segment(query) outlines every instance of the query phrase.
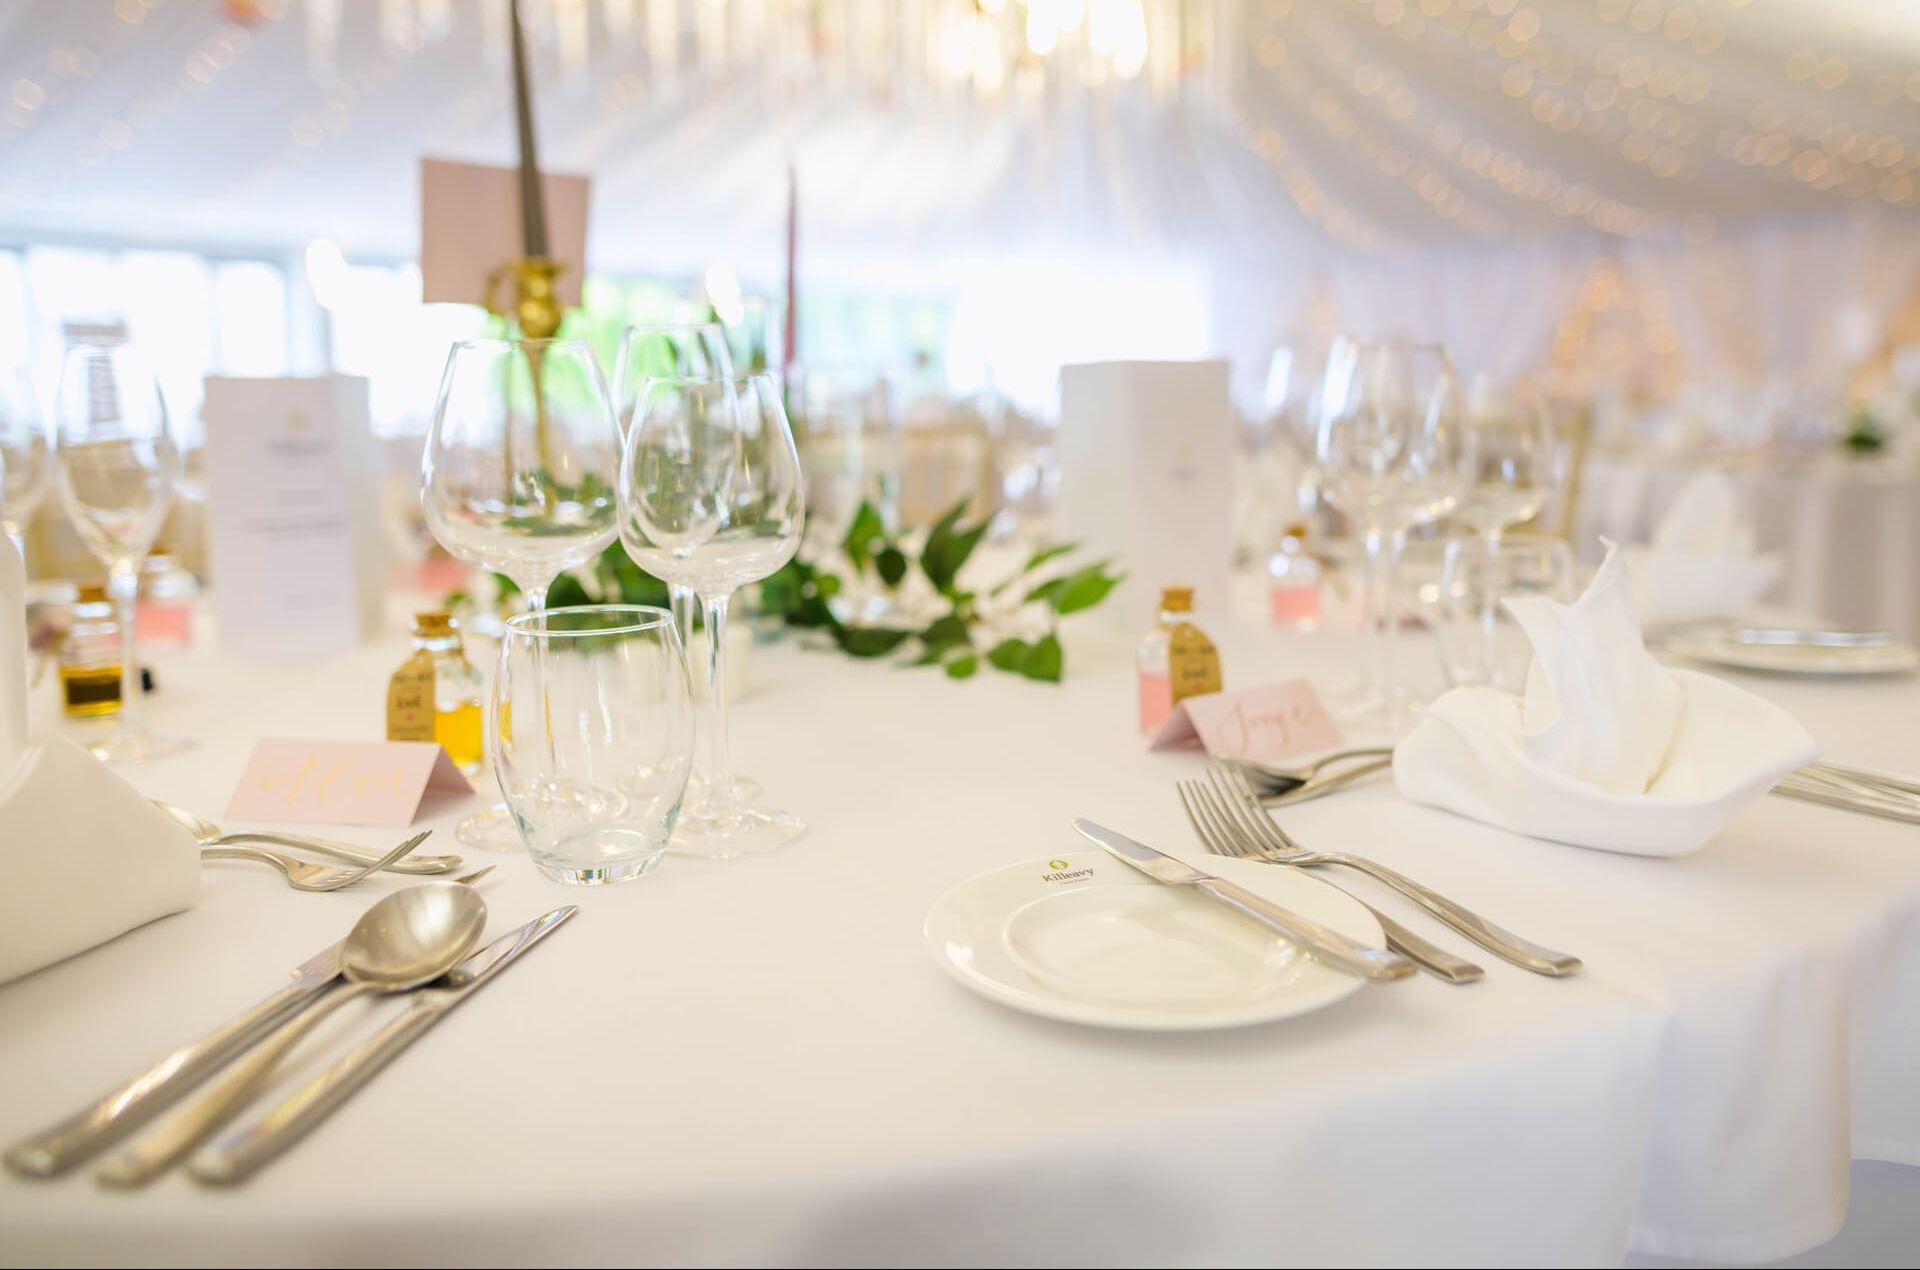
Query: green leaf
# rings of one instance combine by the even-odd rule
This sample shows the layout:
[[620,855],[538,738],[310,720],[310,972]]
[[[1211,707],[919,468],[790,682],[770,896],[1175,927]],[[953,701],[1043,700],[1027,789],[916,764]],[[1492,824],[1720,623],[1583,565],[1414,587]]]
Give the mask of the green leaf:
[[1064,665],[1063,650],[1056,636],[1050,633],[1028,649],[1020,664],[1020,673],[1032,680],[1056,683],[1061,681]]
[[878,511],[869,502],[862,500],[841,545],[846,558],[858,569],[864,571],[871,562],[875,550],[884,543],[885,525]]
[[1046,564],[1076,550],[1079,545],[1074,543],[1062,543],[1044,547],[1035,552],[1027,561],[1018,572],[997,584],[990,590],[989,594],[996,597],[1008,590],[1025,577]]
[[1032,646],[1017,638],[1008,638],[995,645],[987,654],[989,663],[1001,670],[1019,674]]
[[878,574],[888,588],[897,587],[905,577],[909,568],[906,556],[896,546],[888,544],[873,558]]
[[1029,591],[1023,599],[1023,603],[1051,602],[1052,598],[1059,592],[1065,581],[1065,577],[1056,577],[1038,585]]
[[1060,587],[1046,598],[1057,614],[1065,615],[1091,608],[1100,603],[1125,578],[1124,574],[1107,574],[1105,561],[1078,570],[1062,578]]
[[920,634],[921,641],[930,648],[945,648],[971,643],[968,625],[959,615],[950,613],[929,624]]
[[972,677],[978,669],[978,658],[974,653],[968,652],[947,662],[944,668],[946,674],[950,679],[963,680]]
[[913,634],[913,630],[878,627],[848,627],[836,625],[832,629],[834,638],[839,647],[849,655],[859,658],[877,658],[891,653]]
[[958,522],[968,506],[963,499],[941,517],[930,530],[920,558],[922,570],[935,588],[943,594],[951,593],[957,575],[984,535],[990,522],[985,520],[969,528],[961,529]]

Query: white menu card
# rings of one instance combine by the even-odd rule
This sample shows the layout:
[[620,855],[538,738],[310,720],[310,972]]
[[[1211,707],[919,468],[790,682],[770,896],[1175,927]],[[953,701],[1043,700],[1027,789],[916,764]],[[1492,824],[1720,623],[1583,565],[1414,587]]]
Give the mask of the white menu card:
[[1059,537],[1112,557],[1129,578],[1095,614],[1106,614],[1110,625],[1139,633],[1151,624],[1163,586],[1192,586],[1198,614],[1225,615],[1232,551],[1230,480],[1231,410],[1228,393],[1228,363],[1218,360],[1189,362],[1126,361],[1065,366],[1061,373]]
[[314,378],[207,378],[205,388],[209,561],[220,645],[227,650],[268,658],[329,653],[353,647],[378,629],[381,617],[382,566],[373,444],[369,424],[368,382],[360,377],[331,376]]

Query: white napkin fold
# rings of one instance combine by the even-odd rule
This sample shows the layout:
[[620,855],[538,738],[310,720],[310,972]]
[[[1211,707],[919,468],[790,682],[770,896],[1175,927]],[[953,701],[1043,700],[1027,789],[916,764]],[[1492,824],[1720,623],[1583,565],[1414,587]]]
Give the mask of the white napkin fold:
[[1756,552],[1753,528],[1742,520],[1734,487],[1725,474],[1705,471],[1687,480],[1657,525],[1649,546],[1629,549],[1628,558],[1640,619],[1652,626],[1734,616],[1761,598],[1777,581],[1782,563],[1777,555]]
[[192,837],[91,754],[55,732],[29,741],[25,724],[24,570],[13,544],[0,534],[0,984],[103,942],[146,922],[191,906],[198,887],[199,851]]
[[1524,698],[1485,685],[1458,688],[1437,699],[1394,754],[1395,781],[1402,794],[1414,800],[1528,835],[1582,846],[1647,855],[1680,855],[1699,848],[1747,804],[1819,754],[1813,739],[1792,715],[1761,698],[1697,672],[1664,668],[1644,649],[1623,558],[1609,543],[1608,556],[1587,592],[1570,606],[1540,596],[1509,600],[1506,605],[1533,643],[1535,658]]

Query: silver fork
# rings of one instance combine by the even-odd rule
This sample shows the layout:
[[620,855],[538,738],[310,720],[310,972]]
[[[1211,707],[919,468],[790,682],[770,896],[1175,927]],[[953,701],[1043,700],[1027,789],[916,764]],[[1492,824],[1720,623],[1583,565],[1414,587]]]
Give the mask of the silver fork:
[[1276,862],[1309,867],[1330,864],[1350,867],[1394,888],[1479,945],[1511,963],[1540,974],[1558,977],[1573,974],[1582,967],[1579,958],[1555,951],[1513,934],[1410,878],[1372,860],[1346,853],[1309,850],[1290,837],[1259,806],[1256,795],[1239,772],[1215,764],[1209,771],[1221,810],[1244,832],[1266,845],[1267,857]]
[[[1263,846],[1233,828],[1213,807],[1207,790],[1189,782],[1180,782],[1176,788],[1188,819],[1205,849],[1213,854],[1234,858],[1249,858],[1271,863],[1280,862],[1270,858]],[[1467,983],[1481,979],[1485,970],[1475,963],[1458,958],[1393,920],[1390,916],[1353,896],[1379,923],[1389,948],[1409,958],[1428,972],[1451,983]]]
[[404,857],[429,836],[430,829],[404,841],[382,857],[361,867],[352,869],[326,867],[280,852],[261,847],[236,845],[201,848],[202,859],[239,859],[265,863],[279,869],[295,889],[312,892],[330,892],[344,888]]

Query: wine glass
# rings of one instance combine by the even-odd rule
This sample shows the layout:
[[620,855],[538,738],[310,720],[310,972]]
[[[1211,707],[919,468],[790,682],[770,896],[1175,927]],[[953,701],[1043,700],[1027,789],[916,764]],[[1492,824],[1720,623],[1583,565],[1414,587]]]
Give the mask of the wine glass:
[[1320,476],[1328,500],[1351,520],[1364,542],[1366,571],[1363,606],[1367,627],[1365,671],[1358,692],[1343,712],[1354,726],[1397,733],[1404,718],[1403,695],[1393,676],[1392,642],[1397,612],[1395,578],[1408,530],[1445,514],[1455,505],[1465,482],[1466,447],[1463,443],[1456,376],[1444,349],[1431,345],[1375,344],[1342,340],[1329,357],[1316,446]]
[[130,345],[81,344],[67,350],[56,404],[55,467],[62,501],[85,546],[109,569],[108,589],[115,605],[121,640],[120,699],[117,730],[89,747],[99,757],[114,762],[138,762],[176,752],[192,744],[189,738],[150,730],[143,723],[144,705],[136,639],[136,604],[141,564],[159,533],[181,475],[181,462],[156,377]]
[[1498,621],[1500,543],[1505,530],[1538,514],[1559,481],[1560,459],[1547,398],[1534,381],[1525,377],[1502,386],[1485,375],[1473,376],[1466,410],[1467,482],[1451,515],[1477,533],[1485,555],[1485,566],[1475,572],[1482,584],[1478,597],[1485,683],[1498,679]]
[[[440,544],[465,564],[504,574],[521,590],[529,613],[542,614],[548,588],[559,573],[593,559],[615,539],[620,438],[610,394],[590,346],[579,340],[476,339],[455,344],[450,351],[422,461],[422,506],[427,525]],[[487,849],[516,850],[520,838],[502,806],[463,819],[456,831],[463,842]],[[498,720],[493,720],[490,738],[498,745]]]
[[674,847],[692,854],[725,857],[776,847],[803,834],[805,825],[792,815],[753,806],[734,779],[730,761],[725,674],[725,634],[729,600],[739,586],[769,577],[794,557],[804,529],[804,479],[779,391],[769,375],[747,377],[656,379],[646,385],[626,442],[620,480],[622,543],[635,562],[657,576],[694,586],[705,607],[708,662],[707,704],[709,752],[704,797],[682,818]]
[[[641,388],[653,377],[731,378],[734,374],[730,349],[722,326],[717,323],[663,323],[629,325],[622,334],[616,365],[614,392],[623,437],[630,427]],[[678,583],[668,583],[669,600],[684,648],[692,649],[693,622],[697,603],[693,589]]]
[[50,453],[43,422],[36,407],[33,392],[24,372],[10,376],[0,376],[0,529],[10,536],[24,559],[24,535],[45,490],[50,464]]

